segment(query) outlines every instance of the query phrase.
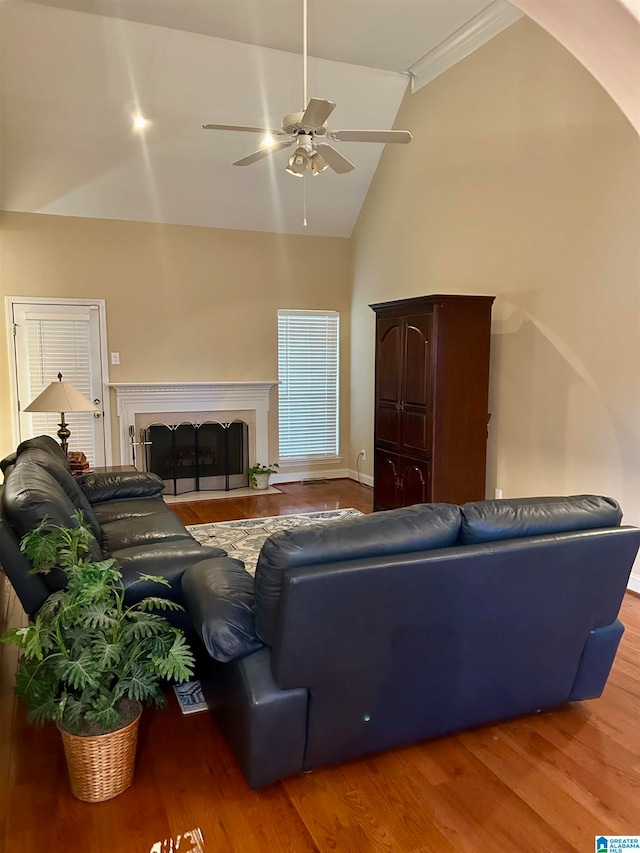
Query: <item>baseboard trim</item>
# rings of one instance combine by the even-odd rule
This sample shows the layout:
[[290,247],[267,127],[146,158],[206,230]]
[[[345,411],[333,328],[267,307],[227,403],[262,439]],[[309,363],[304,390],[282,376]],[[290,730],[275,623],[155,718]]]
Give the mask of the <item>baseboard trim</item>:
[[627,588],[632,591],[636,593],[640,594],[640,574],[632,573],[630,576]]
[[276,485],[279,483],[296,482],[307,480],[341,479],[350,478],[350,471],[347,469],[334,469],[328,470],[316,469],[310,470],[302,469],[300,470],[290,470],[271,475],[270,480],[271,484]]
[[373,488],[374,479],[372,475],[360,474],[359,477],[356,469],[337,469],[325,470],[319,469],[309,470],[303,469],[284,472],[281,471],[270,476],[270,484],[274,485],[292,482],[339,479],[348,479],[359,482],[363,485]]
[[349,471],[349,478],[353,480],[369,487],[373,488],[374,480],[373,475],[367,475],[362,473],[358,474],[357,470],[351,469]]

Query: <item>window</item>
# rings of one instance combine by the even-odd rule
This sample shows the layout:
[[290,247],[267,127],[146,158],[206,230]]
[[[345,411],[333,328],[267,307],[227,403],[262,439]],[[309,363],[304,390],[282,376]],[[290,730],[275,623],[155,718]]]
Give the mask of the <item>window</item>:
[[321,311],[279,310],[278,316],[279,429],[279,459],[324,459],[337,457],[339,451],[338,434],[339,315],[336,311]]

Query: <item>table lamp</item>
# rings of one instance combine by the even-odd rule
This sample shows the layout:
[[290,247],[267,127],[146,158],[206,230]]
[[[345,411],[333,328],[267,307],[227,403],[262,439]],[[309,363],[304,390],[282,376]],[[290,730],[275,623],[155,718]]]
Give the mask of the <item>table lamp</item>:
[[68,449],[68,440],[70,436],[70,431],[65,421],[65,412],[99,411],[96,405],[87,398],[71,383],[62,381],[62,373],[57,373],[58,381],[51,382],[23,411],[28,412],[60,412],[60,428],[57,432],[63,450],[66,456]]

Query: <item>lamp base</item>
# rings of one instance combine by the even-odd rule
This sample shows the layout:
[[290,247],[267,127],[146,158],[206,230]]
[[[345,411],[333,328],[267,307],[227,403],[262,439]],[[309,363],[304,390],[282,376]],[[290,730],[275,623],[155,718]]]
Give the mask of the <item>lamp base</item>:
[[68,453],[68,440],[70,436],[70,430],[69,430],[65,420],[64,412],[60,412],[61,421],[59,425],[60,428],[57,432],[62,448],[66,456]]

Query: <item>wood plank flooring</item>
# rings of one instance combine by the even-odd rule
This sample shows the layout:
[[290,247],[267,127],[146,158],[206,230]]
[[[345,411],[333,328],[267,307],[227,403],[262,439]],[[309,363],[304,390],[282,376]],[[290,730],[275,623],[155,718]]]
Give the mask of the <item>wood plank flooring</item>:
[[[247,787],[209,713],[182,716],[170,690],[168,710],[145,710],[141,725],[136,774],[133,786],[116,800],[94,805],[79,803],[69,792],[61,744],[54,725],[39,730],[26,725],[24,711],[12,696],[16,657],[14,649],[0,645],[0,850],[10,853],[267,853],[424,853],[490,850],[557,853],[593,851],[595,835],[640,834],[640,598],[628,593],[620,615],[627,628],[608,684],[601,699],[470,731],[296,776],[256,793]],[[371,491],[347,480],[309,486],[286,484],[279,495],[178,504],[173,507],[186,524],[346,507],[371,511]],[[25,620],[5,579],[0,586],[0,630]]]

